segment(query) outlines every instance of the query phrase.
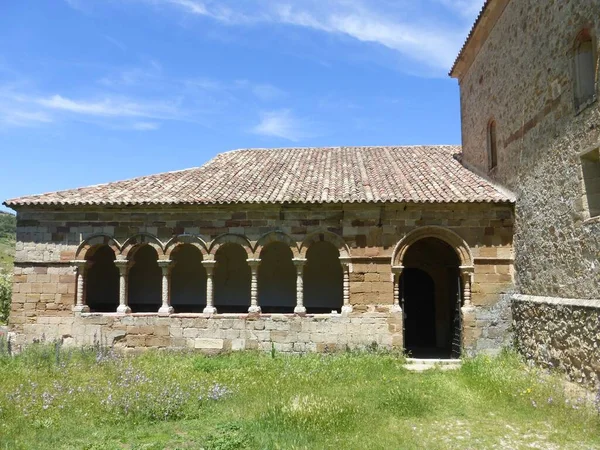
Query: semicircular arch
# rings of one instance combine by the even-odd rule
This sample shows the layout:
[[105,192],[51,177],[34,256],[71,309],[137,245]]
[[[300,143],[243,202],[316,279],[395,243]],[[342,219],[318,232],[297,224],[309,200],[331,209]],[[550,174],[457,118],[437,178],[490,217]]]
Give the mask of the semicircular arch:
[[346,242],[341,236],[329,231],[321,230],[310,234],[303,240],[300,249],[300,256],[305,257],[309,248],[313,243],[322,241],[330,243],[336,247],[339,252],[340,257],[344,257],[345,258],[350,257],[350,250]]
[[258,239],[254,247],[253,252],[255,257],[259,258],[263,248],[271,243],[276,242],[280,242],[290,247],[294,258],[299,257],[300,255],[300,251],[297,242],[290,236],[286,233],[282,231],[272,231],[265,234]]
[[77,249],[76,254],[76,258],[80,258],[87,259],[91,256],[89,253],[91,249],[104,245],[106,245],[110,247],[116,255],[121,253],[122,246],[118,241],[111,236],[107,234],[101,233],[97,233],[89,236],[80,243]]
[[124,243],[121,250],[121,254],[128,258],[132,249],[136,248],[142,245],[149,245],[155,249],[160,259],[165,254],[164,249],[164,244],[155,236],[151,234],[142,232],[134,235],[128,238]]
[[437,238],[451,246],[457,254],[461,266],[472,267],[474,263],[473,257],[469,246],[464,239],[453,231],[443,227],[435,226],[425,226],[417,229],[409,233],[396,244],[392,255],[392,266],[402,266],[405,255],[410,246],[420,240],[426,238]]

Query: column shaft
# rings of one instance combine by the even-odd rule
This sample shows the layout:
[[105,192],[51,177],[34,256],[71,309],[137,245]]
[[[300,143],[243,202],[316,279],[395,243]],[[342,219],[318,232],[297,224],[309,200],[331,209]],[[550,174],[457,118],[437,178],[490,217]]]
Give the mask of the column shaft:
[[251,270],[251,285],[250,289],[251,297],[251,304],[248,311],[249,313],[258,314],[262,311],[258,303],[258,294],[257,279],[258,267],[260,263],[260,259],[248,259],[247,261],[250,266]]
[[307,259],[295,258],[293,261],[297,271],[296,284],[296,306],[293,313],[302,315],[306,313],[306,309],[304,305],[303,292],[303,269]]
[[207,275],[206,294],[206,306],[203,311],[204,314],[216,314],[217,310],[214,304],[214,293],[213,274],[213,270],[217,262],[213,260],[209,260],[207,261],[203,261],[202,263],[205,267]]
[[128,305],[128,288],[127,284],[128,278],[128,271],[129,261],[123,260],[116,260],[115,263],[118,268],[120,273],[119,282],[119,305],[117,309],[117,313],[131,313],[131,309]]
[[350,303],[350,280],[349,276],[350,270],[350,262],[348,258],[344,259],[340,258],[342,266],[343,272],[343,299],[342,314],[347,314],[351,313],[353,309]]
[[174,310],[172,306],[170,306],[170,269],[171,260],[159,260],[158,263],[161,268],[162,272],[162,302],[161,306],[158,311],[161,314],[172,314]]
[[89,307],[85,304],[84,300],[85,296],[85,285],[86,281],[87,269],[87,261],[84,260],[80,261],[73,261],[73,267],[76,272],[76,305],[72,309],[76,312],[89,312]]

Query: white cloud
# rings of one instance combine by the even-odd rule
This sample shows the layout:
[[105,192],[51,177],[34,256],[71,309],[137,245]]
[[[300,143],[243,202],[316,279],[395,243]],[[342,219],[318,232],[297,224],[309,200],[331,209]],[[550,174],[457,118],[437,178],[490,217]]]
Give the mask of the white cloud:
[[[471,20],[482,5],[483,0],[430,0],[419,4],[398,0],[394,1],[366,2],[362,0],[299,0],[283,2],[275,2],[263,0],[250,0],[231,2],[236,7],[229,8],[222,2],[191,0],[139,0],[155,4],[174,5],[189,14],[208,17],[229,25],[244,25],[260,23],[277,23],[297,26],[350,37],[358,41],[378,44],[445,74],[452,63],[465,37],[465,19]],[[442,5],[456,16],[448,20],[439,20],[438,16],[429,14],[428,7],[434,9],[435,4]]]
[[132,124],[132,129],[142,131],[149,131],[158,129],[160,126],[158,123],[154,122],[136,122]]
[[52,117],[45,113],[38,111],[16,110],[16,109],[0,107],[0,125],[15,127],[24,127],[50,123],[53,121]]
[[281,138],[292,141],[298,141],[304,138],[314,135],[308,128],[308,124],[301,120],[294,117],[290,109],[283,109],[282,110],[272,111],[261,114],[261,120],[252,130],[253,133],[265,136]]
[[67,98],[57,94],[49,97],[35,99],[35,102],[44,108],[83,115],[113,117],[138,117],[161,118],[167,119],[174,118],[181,114],[175,105],[162,102],[158,103],[142,103],[127,99],[120,99],[106,98],[100,101],[78,100]]

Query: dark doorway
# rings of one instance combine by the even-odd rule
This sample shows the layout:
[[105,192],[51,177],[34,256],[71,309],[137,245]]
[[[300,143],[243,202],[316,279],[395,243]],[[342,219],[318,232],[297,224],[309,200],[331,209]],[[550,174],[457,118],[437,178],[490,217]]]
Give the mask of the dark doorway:
[[205,268],[202,264],[202,253],[198,248],[190,244],[182,244],[172,253],[173,267],[171,273],[171,285],[170,287],[171,305],[176,313],[201,313],[206,305],[206,281],[207,277]]
[[289,246],[281,242],[273,242],[264,247],[260,255],[261,261],[258,270],[258,303],[261,308],[263,313],[293,313],[296,303],[296,269],[292,260],[293,254]]
[[133,256],[133,266],[130,268],[128,278],[128,304],[133,312],[157,312],[162,303],[162,271],[158,264],[158,255],[156,251],[152,246],[145,244],[136,249]]
[[343,303],[343,270],[339,258],[339,252],[333,244],[325,241],[317,241],[311,245],[307,252],[307,263],[304,268],[304,305],[309,313],[317,314],[322,313],[330,313],[334,310],[340,313]]
[[404,314],[405,347],[409,356],[419,358],[447,358],[458,356],[453,350],[453,341],[460,337],[460,320],[456,320],[460,310],[458,306],[460,301],[459,260],[455,250],[442,240],[435,238],[425,238],[418,241],[409,248],[404,258],[404,269],[400,285]]
[[103,245],[93,249],[93,252],[88,259],[90,266],[87,273],[85,295],[87,304],[91,312],[115,312],[119,304],[119,270],[114,263],[115,259],[115,253],[108,245]]
[[241,245],[233,243],[228,243],[219,248],[215,255],[216,265],[214,272],[214,292],[215,306],[220,313],[243,313],[247,312],[250,305],[250,296],[251,270],[247,260],[248,256],[246,251]]

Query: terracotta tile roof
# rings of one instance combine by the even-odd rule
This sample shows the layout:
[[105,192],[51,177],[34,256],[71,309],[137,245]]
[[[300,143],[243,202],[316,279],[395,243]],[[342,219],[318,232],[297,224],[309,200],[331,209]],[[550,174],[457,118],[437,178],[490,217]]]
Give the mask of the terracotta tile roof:
[[409,147],[360,147],[261,149],[240,150],[219,154],[202,167],[141,177],[129,180],[8,200],[3,204],[7,206],[54,205],[213,204],[250,203],[416,202],[423,203],[467,202],[513,202],[512,197],[460,164],[461,149],[456,146],[413,146]]

